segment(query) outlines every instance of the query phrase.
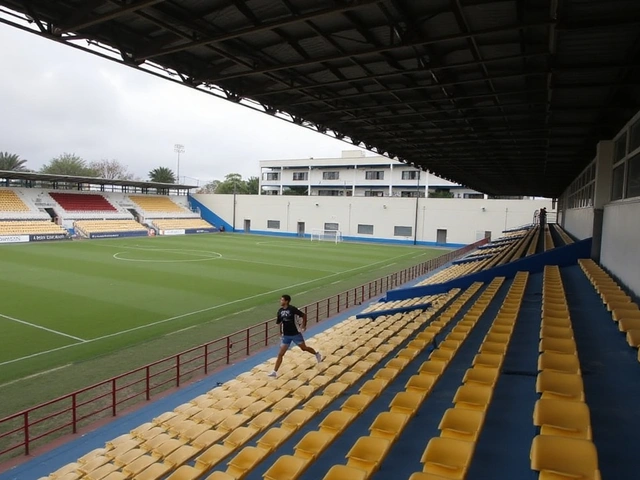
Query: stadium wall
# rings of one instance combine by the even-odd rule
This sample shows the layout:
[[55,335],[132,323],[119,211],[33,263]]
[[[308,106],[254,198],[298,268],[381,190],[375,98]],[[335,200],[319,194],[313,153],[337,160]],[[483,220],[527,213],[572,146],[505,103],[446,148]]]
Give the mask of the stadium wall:
[[638,244],[640,237],[640,197],[606,205],[604,211],[601,253],[600,257],[602,265],[614,274],[622,282],[636,294],[640,294],[640,258]]
[[569,209],[564,212],[563,225],[564,229],[576,238],[580,240],[592,237],[593,233],[594,215],[594,207],[583,207],[585,208]]
[[[289,236],[297,236],[298,222],[305,222],[305,233],[309,234],[314,229],[323,229],[326,223],[336,223],[345,238],[361,241],[379,241],[405,243],[413,243],[413,229],[416,222],[416,198],[378,197],[346,197],[237,195],[235,209],[235,231],[244,231],[246,219],[250,222],[249,233]],[[551,200],[496,200],[440,199],[429,198],[418,200],[417,239],[421,244],[444,245],[438,242],[438,230],[446,230],[446,246],[452,246],[472,243],[484,237],[485,231],[491,232],[492,238],[499,238],[503,230],[531,223],[534,212],[544,206],[551,212]],[[219,195],[197,194],[193,196],[194,203],[199,204],[204,219],[217,217],[228,225],[233,225],[234,209],[233,195]],[[411,227],[411,236],[396,236],[395,227]],[[373,235],[358,233],[359,225],[373,225]],[[280,228],[268,228],[269,223],[273,226],[278,221]]]

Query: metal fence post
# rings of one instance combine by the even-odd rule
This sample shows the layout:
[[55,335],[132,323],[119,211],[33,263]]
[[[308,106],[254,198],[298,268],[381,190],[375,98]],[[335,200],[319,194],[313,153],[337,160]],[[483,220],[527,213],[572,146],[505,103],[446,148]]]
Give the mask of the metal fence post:
[[205,376],[208,372],[208,350],[209,344],[205,344],[204,347],[204,370]]
[[147,366],[145,370],[146,382],[146,400],[149,401],[151,397],[150,392],[150,366]]
[[77,398],[77,394],[78,393],[74,392],[71,397],[72,401],[72,433],[77,433]]
[[117,397],[116,384],[116,380],[115,378],[111,380],[112,398],[112,416],[116,417],[117,413]]
[[28,414],[29,416],[29,411],[25,411],[23,420],[24,426],[24,439],[25,455],[29,455],[30,453],[30,447],[29,426],[29,421]]
[[228,335],[226,338],[226,344],[227,342],[226,349],[226,363],[229,364],[230,364],[230,353],[231,345],[230,338]]
[[246,331],[246,355],[249,356],[250,354],[250,333],[249,335],[250,328],[247,328]]
[[179,353],[176,357],[176,387],[179,387],[180,385],[180,375],[181,377],[180,364],[181,356]]

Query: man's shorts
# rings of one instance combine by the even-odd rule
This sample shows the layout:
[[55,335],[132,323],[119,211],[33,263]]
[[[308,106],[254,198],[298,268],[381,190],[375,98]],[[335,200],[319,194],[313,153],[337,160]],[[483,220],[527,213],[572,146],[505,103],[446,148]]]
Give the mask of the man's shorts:
[[288,346],[293,342],[295,346],[299,345],[304,342],[304,338],[303,338],[302,334],[298,333],[299,334],[288,336],[290,335],[283,335],[282,338],[281,345],[284,346]]

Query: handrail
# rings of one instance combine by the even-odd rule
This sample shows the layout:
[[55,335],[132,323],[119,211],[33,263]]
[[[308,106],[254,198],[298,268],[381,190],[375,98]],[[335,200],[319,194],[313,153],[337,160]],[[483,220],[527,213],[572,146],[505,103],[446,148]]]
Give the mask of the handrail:
[[[227,365],[247,357],[276,343],[280,335],[274,320],[270,319],[239,331],[154,362],[11,415],[0,420],[0,463],[19,454],[29,455],[33,450],[44,446],[56,438],[66,434],[73,434],[100,420],[112,417],[143,402],[149,401],[156,395],[209,374]],[[440,267],[486,243],[487,239],[482,240],[445,254],[305,306],[301,309],[307,314],[309,323],[317,323],[352,308]]]

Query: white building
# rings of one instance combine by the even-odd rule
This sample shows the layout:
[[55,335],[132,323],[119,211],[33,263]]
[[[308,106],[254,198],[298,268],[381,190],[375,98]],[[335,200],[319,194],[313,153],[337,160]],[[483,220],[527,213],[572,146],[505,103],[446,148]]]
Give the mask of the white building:
[[425,197],[425,192],[429,191],[429,196],[450,193],[455,198],[485,199],[485,195],[410,166],[383,156],[365,156],[365,152],[359,150],[343,151],[341,158],[315,158],[284,160],[268,160],[260,161],[260,194],[271,195],[282,195],[295,190],[300,194],[315,196],[356,196],[379,197],[415,197],[418,191],[420,197]]

